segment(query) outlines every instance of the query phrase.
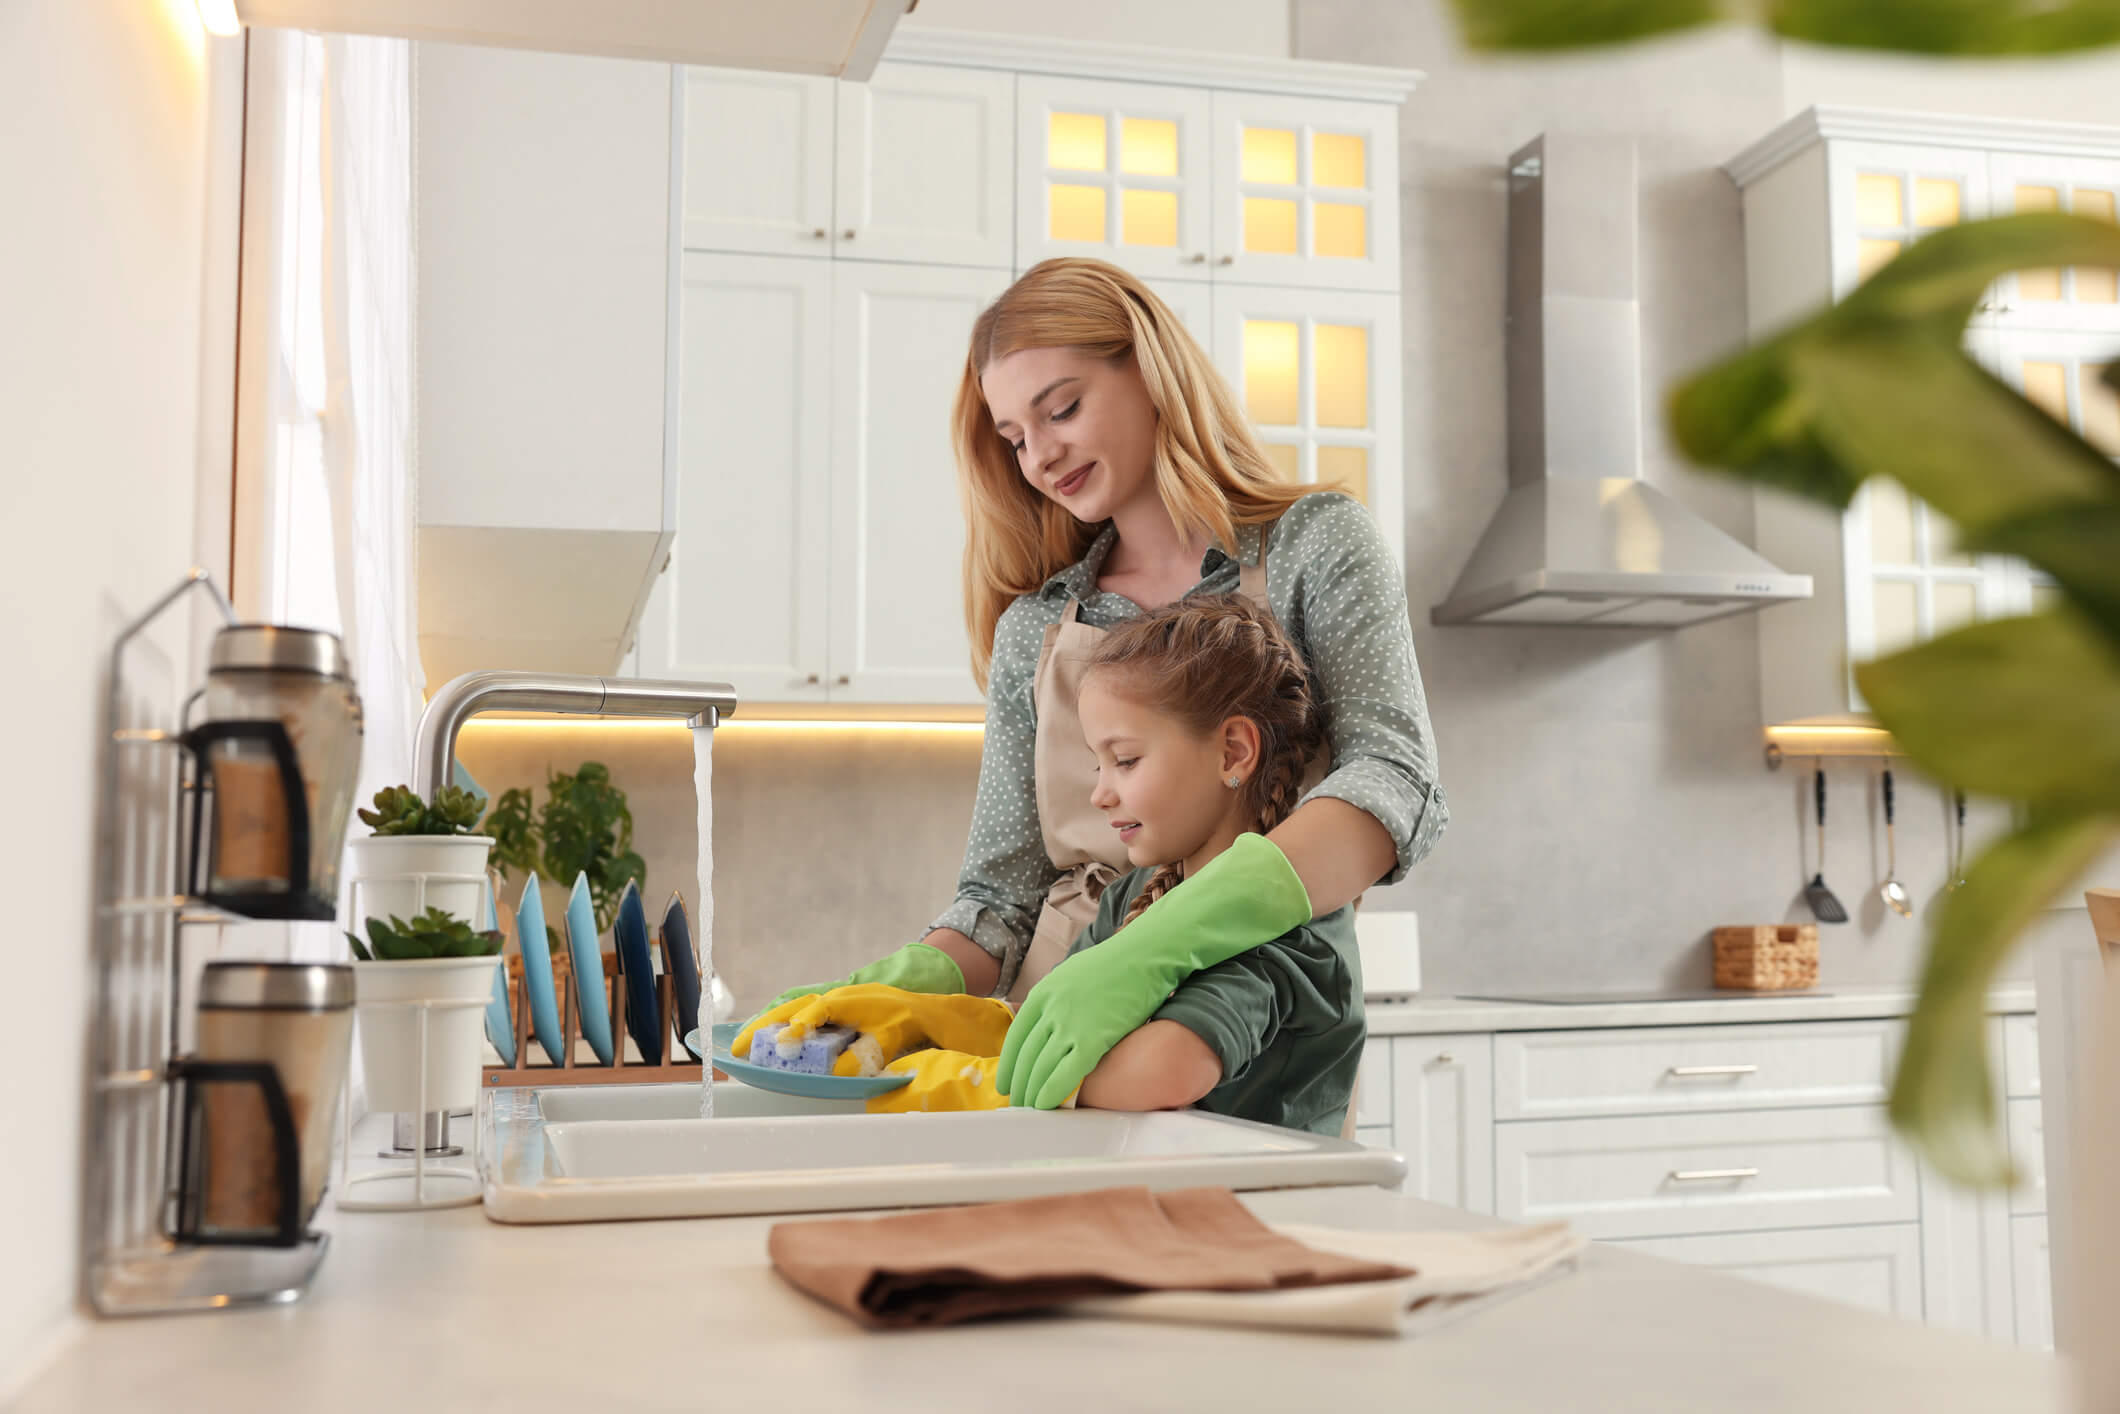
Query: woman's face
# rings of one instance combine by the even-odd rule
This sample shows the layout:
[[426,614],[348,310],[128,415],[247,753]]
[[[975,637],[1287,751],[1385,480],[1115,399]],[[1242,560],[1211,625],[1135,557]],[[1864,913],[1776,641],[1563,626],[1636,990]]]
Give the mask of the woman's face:
[[1023,349],[990,362],[979,381],[997,431],[1013,449],[1019,471],[1034,489],[1085,523],[1099,523],[1146,492],[1151,494],[1156,413],[1133,358],[1109,361],[1058,348]]
[[[1236,804],[1236,793],[1225,784],[1227,745],[1220,736],[1197,737],[1176,719],[1142,705],[1114,690],[1108,672],[1092,672],[1083,680],[1077,704],[1084,735],[1097,757],[1098,771],[1090,803],[1103,812],[1125,846],[1129,862],[1136,867],[1159,866],[1193,856],[1223,826]],[[1248,761],[1235,769],[1248,771]]]

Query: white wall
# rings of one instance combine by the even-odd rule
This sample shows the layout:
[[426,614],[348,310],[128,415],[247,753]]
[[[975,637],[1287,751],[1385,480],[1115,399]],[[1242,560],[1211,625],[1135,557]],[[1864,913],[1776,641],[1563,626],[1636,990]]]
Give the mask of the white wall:
[[[1635,137],[1640,166],[1645,477],[1741,540],[1752,538],[1750,487],[1687,467],[1664,435],[1660,401],[1675,378],[1743,345],[1746,332],[1741,204],[1718,165],[1803,105],[1825,102],[2120,123],[2120,50],[2044,64],[1947,64],[1785,47],[1750,29],[1716,28],[1607,51],[1500,57],[1465,52],[1442,0],[1382,6],[1359,0],[1293,0],[1296,57],[1414,67],[1429,75],[1402,115],[1408,567],[1416,640],[1455,820],[1436,852],[1407,882],[1373,897],[1376,905],[1421,911],[1425,971],[1441,990],[1705,985],[1712,927],[1804,917],[1799,889],[1815,867],[1805,771],[1763,769],[1755,615],[1669,633],[1429,626],[1426,610],[1448,592],[1506,488],[1503,350],[1503,161],[1516,146],[1548,129]],[[1850,762],[1827,767],[1833,798],[1826,874],[1854,918],[1822,936],[1822,980],[1828,984],[1911,980],[1925,919],[1899,920],[1875,896],[1885,857],[1873,766]],[[1934,786],[1900,775],[1899,874],[1922,905],[1943,882],[1945,806]],[[2049,938],[2089,926],[2081,908],[2046,913],[2035,932]],[[1999,815],[1975,815],[1975,839],[2004,825]]]
[[1072,0],[1064,5],[1048,0],[925,0],[901,23],[902,29],[943,28],[1239,54],[1261,57],[1288,57],[1291,53],[1290,0],[1100,0]]
[[[234,254],[227,143],[215,168],[208,150],[235,130],[228,75],[241,66],[238,45],[204,37],[191,0],[11,0],[0,8],[0,189],[9,196],[0,242],[0,475],[8,553],[0,643],[9,688],[0,694],[0,738],[9,744],[11,808],[0,814],[0,856],[17,891],[6,947],[10,1072],[0,1084],[0,1128],[8,1157],[0,1167],[0,1404],[44,1361],[71,1319],[76,1279],[96,777],[103,663],[115,632],[226,532],[196,523],[201,455],[226,459],[229,265]],[[182,634],[168,642],[165,671],[182,674]]]

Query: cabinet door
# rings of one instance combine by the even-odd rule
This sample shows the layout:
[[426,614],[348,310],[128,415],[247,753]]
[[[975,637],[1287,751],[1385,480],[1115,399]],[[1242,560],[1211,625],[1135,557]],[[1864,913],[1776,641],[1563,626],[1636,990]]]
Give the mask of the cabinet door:
[[[2104,267],[2027,270],[2004,276],[1991,291],[1993,323],[2000,328],[2104,332],[2120,336],[2120,272]],[[2120,220],[2120,160],[1996,153],[1989,158],[1993,213],[1999,215],[2038,211],[2063,211],[2111,222]]]
[[1218,91],[1213,96],[1213,275],[1217,282],[1392,291],[1398,288],[1397,106]]
[[[1965,624],[2011,613],[2008,569],[1998,558],[1972,555],[1956,546],[1951,523],[1892,480],[1873,479],[1864,483],[1843,520],[1847,576],[1848,661],[1866,661],[1942,635]],[[1850,674],[1848,692],[1855,711],[1865,710]]]
[[[2106,455],[2120,461],[2120,394],[2102,380],[2120,357],[2120,331],[2106,333],[1997,327],[1984,332],[1981,343],[1994,374]],[[2059,591],[2050,579],[2019,559],[2000,560],[2005,583],[2003,596],[2009,612],[2034,612],[2058,601]]]
[[681,418],[676,537],[669,568],[650,595],[641,633],[640,670],[647,677],[728,681],[744,701],[824,701],[827,646],[831,299],[831,264],[786,258],[689,253],[684,257],[680,364]]
[[1395,553],[1402,544],[1403,473],[1401,468],[1400,303],[1396,295],[1216,285],[1213,320],[1215,361],[1235,388],[1268,453],[1290,482],[1334,481],[1370,506]]
[[687,249],[828,257],[833,227],[834,80],[762,71],[694,67],[686,70],[683,202],[683,241]]
[[1014,75],[987,71],[885,62],[867,83],[842,83],[837,90],[836,200],[832,244],[836,257],[1008,269],[1013,259]]
[[1208,280],[1211,233],[1209,92],[1173,86],[1021,75],[1017,81],[1016,244],[1019,269],[1058,255],[1102,258],[1148,278]]
[[2015,1339],[2020,1347],[2052,1350],[2054,1343],[2050,1250],[2047,1218],[2036,1216],[2022,1216],[2011,1219],[2015,1304]]
[[1008,283],[1008,272],[842,261],[834,262],[830,680],[832,701],[974,703],[983,700],[971,677],[962,608],[961,568],[964,526],[950,433],[950,413],[965,363],[970,328],[979,311]]
[[1481,1213],[1494,1213],[1492,1089],[1492,1037],[1486,1033],[1392,1037],[1392,1125],[1394,1144],[1409,1163],[1405,1191],[1421,1198]]
[[1984,153],[1971,149],[1888,143],[1847,142],[1833,144],[1829,159],[1829,222],[1832,233],[1832,295],[1837,301],[1922,235],[1986,215],[1988,211],[1988,159]]
[[1705,1266],[1800,1293],[1917,1321],[1923,1318],[1919,1225],[1896,1224],[1765,1233],[1735,1233],[1624,1241],[1618,1245],[1687,1264]]

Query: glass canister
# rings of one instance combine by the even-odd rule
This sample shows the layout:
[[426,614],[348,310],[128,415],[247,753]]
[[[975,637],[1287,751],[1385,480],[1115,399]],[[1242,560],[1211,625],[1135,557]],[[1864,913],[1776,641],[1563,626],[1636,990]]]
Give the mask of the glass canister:
[[[197,1242],[263,1242],[305,1227],[322,1197],[328,1176],[338,1102],[348,1074],[355,994],[353,969],[346,965],[215,961],[203,968],[197,1012],[196,1045],[190,1085],[178,1236]],[[272,1067],[286,1102],[299,1174],[299,1213],[284,1212],[280,1143],[265,1087],[227,1076],[244,1065]]]
[[[192,732],[212,780],[213,828],[206,896],[248,916],[330,919],[335,916],[340,854],[352,809],[361,749],[361,710],[340,638],[323,630],[252,624],[224,627],[213,641],[205,697],[206,720]],[[262,723],[278,723],[290,745],[303,808],[299,831],[290,812],[290,793],[274,733]]]

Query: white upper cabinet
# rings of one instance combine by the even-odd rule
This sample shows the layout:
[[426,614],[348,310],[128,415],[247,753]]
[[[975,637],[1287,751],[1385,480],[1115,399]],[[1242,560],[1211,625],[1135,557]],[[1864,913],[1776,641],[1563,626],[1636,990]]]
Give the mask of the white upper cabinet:
[[639,674],[653,678],[701,678],[730,683],[740,701],[824,702],[826,690],[831,498],[832,266],[823,262],[761,256],[687,254],[684,259],[682,378],[683,450],[678,460],[677,541],[641,621]]
[[1020,271],[1053,256],[1087,256],[1109,261],[1150,280],[1208,280],[1211,242],[1210,93],[1167,84],[1127,83],[1026,74],[1017,81],[1016,264]]
[[1242,92],[1218,92],[1213,96],[1214,180],[1213,276],[1219,282],[1394,291],[1399,287],[1397,106]]
[[964,525],[949,426],[972,322],[1009,282],[1008,272],[846,262],[834,267],[831,496],[830,699],[880,703],[976,703],[983,699],[970,673],[962,588]]
[[1013,259],[1014,212],[1013,167],[1015,81],[1012,75],[920,65],[885,63],[868,83],[839,85],[837,96],[836,192],[833,248],[838,258],[968,266],[1007,270]]
[[[1725,167],[1744,195],[1749,323],[1760,339],[1849,292],[1916,240],[1961,222],[2028,210],[2066,210],[2110,221],[2120,215],[2120,128],[1953,118],[1817,107],[1784,124]],[[1856,720],[1867,715],[1849,664],[1884,655],[1974,621],[2028,612],[2051,600],[2053,587],[2020,560],[1966,554],[1950,542],[1950,524],[1894,483],[1872,481],[1843,516],[1768,488],[1755,496],[1757,549],[1779,566],[1814,577],[1814,597],[1760,615],[1764,722]],[[2099,376],[2120,354],[2120,291],[2110,270],[2021,271],[1997,282],[1969,324],[1967,351],[1994,374],[2111,456],[2120,457],[2120,401]]]
[[833,219],[834,80],[745,70],[693,68],[685,71],[685,124],[682,207],[684,248],[821,257],[830,255]]

